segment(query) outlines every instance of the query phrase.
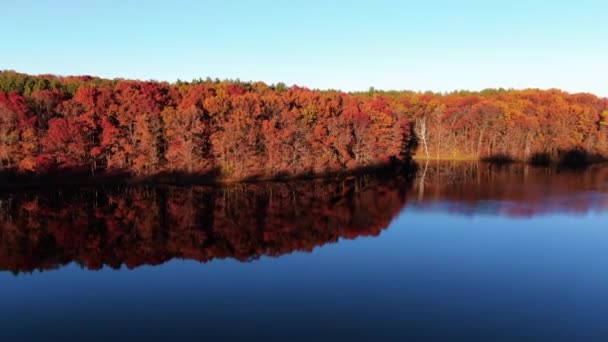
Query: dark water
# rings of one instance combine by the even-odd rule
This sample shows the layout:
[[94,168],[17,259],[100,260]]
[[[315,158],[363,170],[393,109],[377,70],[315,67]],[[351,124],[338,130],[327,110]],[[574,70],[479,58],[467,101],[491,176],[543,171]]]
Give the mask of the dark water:
[[200,186],[121,187],[113,186],[0,193],[0,335],[3,340],[280,340],[418,341],[423,340],[474,341],[608,341],[608,168],[596,166],[582,171],[531,168],[522,166],[499,167],[482,164],[422,164],[417,173],[385,176],[373,175],[344,179],[237,185],[222,189]]

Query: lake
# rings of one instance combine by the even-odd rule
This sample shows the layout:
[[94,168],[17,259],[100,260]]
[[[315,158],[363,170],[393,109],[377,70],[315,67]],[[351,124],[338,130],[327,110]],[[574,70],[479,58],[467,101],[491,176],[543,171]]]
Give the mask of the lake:
[[578,170],[512,165],[501,166],[475,163],[422,163],[414,171],[325,179],[234,184],[226,187],[196,186],[107,185],[0,191],[0,324],[2,340],[278,340],[419,341],[423,340],[492,341],[536,340],[559,341],[608,341],[608,167],[598,165]]

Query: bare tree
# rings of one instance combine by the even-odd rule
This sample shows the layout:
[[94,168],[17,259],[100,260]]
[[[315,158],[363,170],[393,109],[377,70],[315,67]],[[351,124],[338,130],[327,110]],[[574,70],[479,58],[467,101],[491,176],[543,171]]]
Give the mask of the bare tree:
[[426,122],[426,116],[423,117],[418,119],[417,118],[416,123],[415,130],[418,138],[422,143],[424,147],[426,156],[427,159],[431,158],[428,150]]

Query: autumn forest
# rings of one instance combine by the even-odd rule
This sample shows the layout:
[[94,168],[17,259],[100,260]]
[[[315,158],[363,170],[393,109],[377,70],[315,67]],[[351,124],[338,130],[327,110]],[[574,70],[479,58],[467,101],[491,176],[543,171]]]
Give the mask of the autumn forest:
[[228,180],[335,173],[408,161],[412,157],[423,159],[495,159],[539,163],[558,162],[572,153],[585,157],[577,161],[590,162],[608,157],[608,100],[589,94],[571,94],[558,90],[487,90],[479,92],[428,93],[375,91],[372,87],[368,92],[348,93],[332,90],[322,91],[281,84],[269,85],[259,82],[224,81],[208,79],[173,83],[116,79],[110,80],[87,76],[62,77],[50,75],[32,76],[11,71],[0,72],[0,167],[2,171],[36,175],[70,170],[95,174],[119,172],[137,176],[178,173],[213,176]]

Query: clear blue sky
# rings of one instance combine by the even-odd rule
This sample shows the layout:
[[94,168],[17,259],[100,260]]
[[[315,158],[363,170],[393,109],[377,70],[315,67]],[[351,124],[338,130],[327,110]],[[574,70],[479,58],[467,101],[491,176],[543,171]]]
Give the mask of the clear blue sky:
[[49,1],[7,1],[2,6],[3,39],[0,45],[0,69],[13,69],[25,73],[87,74],[113,78],[117,77],[174,81],[179,78],[185,80],[206,76],[303,85],[314,88],[337,88],[345,90],[362,90],[372,86],[381,89],[403,89],[445,91],[457,89],[477,90],[489,87],[521,87],[560,88],[574,92],[585,91],[608,97],[608,1],[442,1],[277,1],[256,0],[252,1],[109,1]]

